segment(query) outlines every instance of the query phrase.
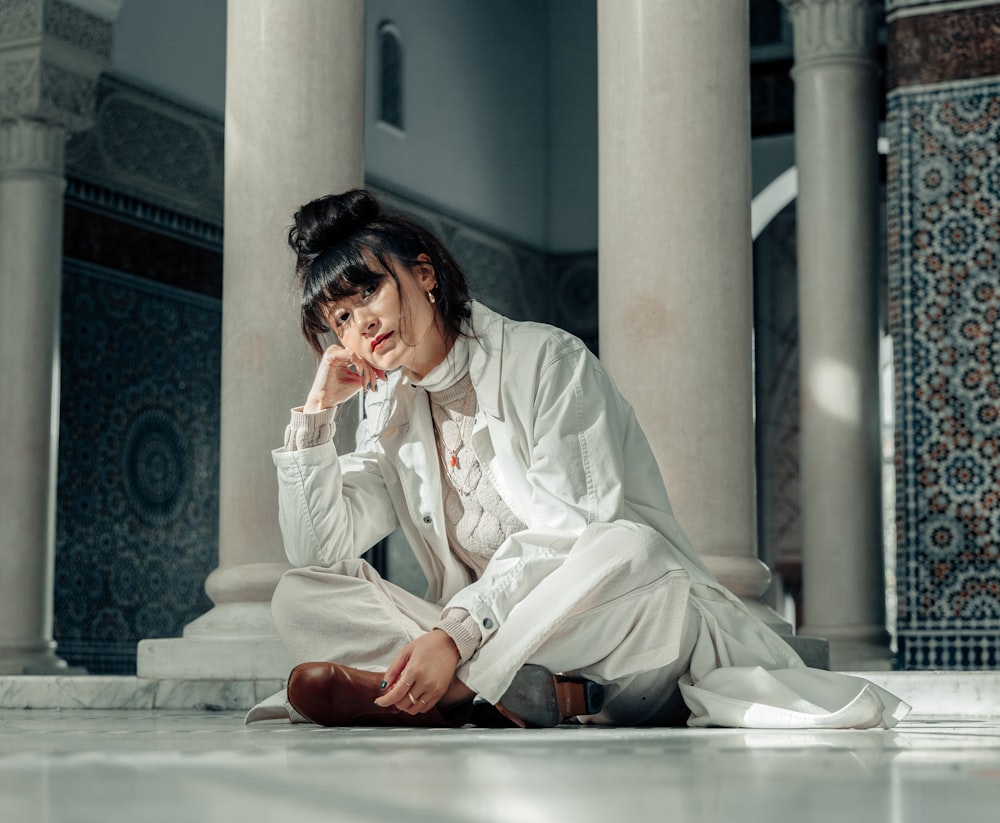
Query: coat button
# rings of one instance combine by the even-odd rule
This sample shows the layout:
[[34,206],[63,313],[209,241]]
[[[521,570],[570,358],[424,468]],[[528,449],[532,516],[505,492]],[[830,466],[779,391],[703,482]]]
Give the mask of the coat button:
[[432,522],[432,518],[429,514],[425,514],[422,519],[424,524],[431,524]]
[[485,629],[491,629],[493,626],[493,622],[489,617],[484,618],[482,624]]

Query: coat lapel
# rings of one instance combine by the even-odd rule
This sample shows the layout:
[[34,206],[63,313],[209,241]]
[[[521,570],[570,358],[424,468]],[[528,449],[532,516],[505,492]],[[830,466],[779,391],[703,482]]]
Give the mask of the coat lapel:
[[393,409],[386,427],[377,437],[390,465],[398,465],[401,486],[411,518],[420,523],[424,516],[430,514],[437,522],[442,519],[435,515],[443,514],[440,471],[436,457],[433,425],[426,393],[423,389],[413,387],[404,380],[396,388]]
[[[480,411],[477,417],[472,437],[472,445],[482,466],[500,495],[518,518],[525,524],[531,524],[531,492],[526,476],[528,466],[517,461],[511,439],[511,409],[504,408],[504,381],[517,381],[518,375],[505,372],[504,351],[503,346],[505,330],[504,318],[478,303],[473,303],[472,323],[475,335],[470,358],[470,373],[476,393]],[[495,448],[496,443],[509,444],[511,448]]]

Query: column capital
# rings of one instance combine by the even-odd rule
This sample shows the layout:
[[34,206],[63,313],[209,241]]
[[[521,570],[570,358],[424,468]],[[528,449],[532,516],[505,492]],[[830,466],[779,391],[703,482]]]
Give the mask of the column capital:
[[52,177],[63,179],[66,132],[61,126],[53,126],[26,120],[18,120],[0,124],[0,180],[13,177]]
[[0,120],[31,119],[60,126],[70,131],[83,130],[91,125],[98,75],[110,64],[113,20],[108,18],[110,7],[98,9],[100,14],[90,8],[67,0],[0,0],[0,100]]
[[881,7],[881,0],[780,0],[788,9],[794,28],[794,43],[796,68],[819,62],[869,60],[875,66],[874,59],[876,35],[876,9]]

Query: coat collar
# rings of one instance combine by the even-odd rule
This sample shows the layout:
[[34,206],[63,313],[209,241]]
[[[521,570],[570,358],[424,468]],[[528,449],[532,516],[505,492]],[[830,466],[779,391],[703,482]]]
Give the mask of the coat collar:
[[502,420],[504,413],[501,394],[503,367],[504,317],[473,300],[472,305],[471,330],[470,373],[480,408],[494,418]]
[[[504,318],[476,301],[471,302],[469,371],[480,409],[495,419],[502,420],[504,411],[501,394],[503,363]],[[408,430],[413,413],[417,413],[416,400],[426,394],[422,388],[411,385],[405,377],[400,377],[393,388],[391,400],[369,402],[370,411],[383,402],[391,403],[384,428],[374,434],[385,446]]]

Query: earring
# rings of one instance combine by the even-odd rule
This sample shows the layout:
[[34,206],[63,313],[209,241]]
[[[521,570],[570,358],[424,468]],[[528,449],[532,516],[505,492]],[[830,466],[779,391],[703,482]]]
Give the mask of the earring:
[[436,303],[436,299],[433,294],[429,289],[426,293],[429,301],[432,305]]

